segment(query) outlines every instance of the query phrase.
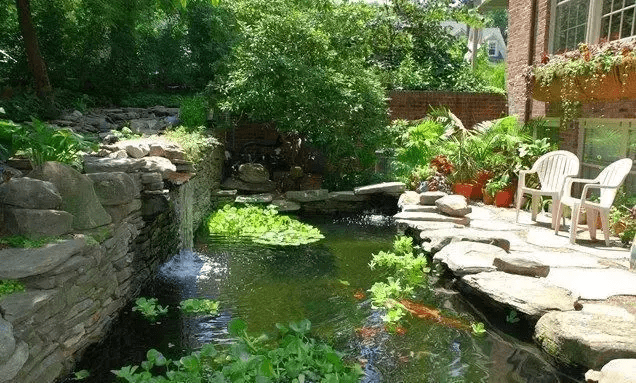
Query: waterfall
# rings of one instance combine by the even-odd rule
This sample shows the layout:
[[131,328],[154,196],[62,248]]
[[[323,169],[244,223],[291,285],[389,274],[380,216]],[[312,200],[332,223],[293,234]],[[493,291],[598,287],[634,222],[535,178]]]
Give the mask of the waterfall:
[[191,182],[186,182],[178,188],[178,197],[175,202],[175,206],[178,219],[178,229],[182,249],[193,249],[193,238],[194,234],[193,223],[193,191],[194,187]]

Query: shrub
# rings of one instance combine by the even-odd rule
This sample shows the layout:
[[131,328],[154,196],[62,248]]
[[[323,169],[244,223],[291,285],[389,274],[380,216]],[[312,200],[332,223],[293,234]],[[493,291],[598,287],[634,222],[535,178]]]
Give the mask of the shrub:
[[202,96],[193,96],[191,97],[183,98],[180,106],[179,117],[181,124],[186,127],[191,129],[206,125],[209,108],[206,99]]

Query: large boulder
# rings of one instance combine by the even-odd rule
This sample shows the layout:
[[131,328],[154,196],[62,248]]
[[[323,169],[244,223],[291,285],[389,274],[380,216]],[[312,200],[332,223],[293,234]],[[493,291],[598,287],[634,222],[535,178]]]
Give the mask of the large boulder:
[[468,214],[473,210],[469,205],[465,197],[461,195],[447,195],[436,200],[435,203],[438,208],[441,212],[451,216],[460,217],[466,216]]
[[29,348],[27,344],[22,340],[15,349],[15,350],[9,359],[5,362],[0,364],[0,382],[4,382],[8,381],[12,379],[16,376],[27,360],[29,356]]
[[551,285],[541,278],[536,278],[511,274],[497,271],[462,276],[462,288],[466,289],[471,293],[482,297],[499,307],[512,308],[528,316],[533,320],[537,320],[543,315],[554,310],[564,311],[573,310],[576,299],[568,290]]
[[80,230],[90,229],[111,223],[111,218],[105,210],[99,201],[93,187],[93,182],[85,175],[66,165],[55,162],[46,162],[41,166],[33,170],[29,175],[30,177],[51,182],[56,186],[62,198],[62,202],[61,209],[73,215],[73,229]]
[[418,205],[420,201],[420,194],[414,191],[407,191],[400,195],[400,196],[398,200],[398,207],[400,208],[404,208],[404,206],[409,205]]
[[497,269],[493,264],[494,259],[498,257],[504,257],[508,254],[499,247],[485,243],[463,241],[452,243],[442,248],[439,252],[434,255],[433,260],[444,263],[456,276],[460,276],[488,271],[494,271]]
[[139,160],[142,164],[142,171],[147,172],[158,172],[162,174],[162,179],[167,179],[171,174],[176,172],[176,167],[169,159],[162,157],[152,156],[148,156],[150,157],[145,157]]
[[46,209],[33,209],[5,208],[3,211],[3,218],[6,229],[11,235],[21,235],[34,238],[51,237],[60,236],[71,232],[72,226],[74,219],[73,215],[65,211]]
[[264,183],[268,181],[270,177],[268,170],[261,164],[257,163],[244,163],[239,166],[238,171],[238,178],[242,181],[249,183],[256,184]]
[[49,182],[27,177],[11,178],[8,182],[0,184],[0,204],[9,205],[15,207],[29,209],[57,209],[62,203],[62,198],[53,184]]
[[13,327],[10,322],[7,321],[0,317],[0,364],[6,362],[13,354],[15,349],[16,343],[13,333]]
[[636,359],[615,359],[604,365],[600,371],[589,370],[585,375],[586,382],[601,383],[636,383]]
[[429,206],[434,206],[436,201],[441,198],[447,195],[449,195],[448,194],[442,191],[426,191],[428,192],[424,192],[420,193],[420,199],[419,204]]
[[87,175],[93,182],[95,192],[102,205],[107,206],[120,205],[130,203],[134,198],[138,196],[139,192],[132,178],[127,173],[119,172],[114,172],[112,173],[92,173]]
[[85,237],[79,236],[78,238],[51,243],[39,248],[9,248],[0,250],[0,280],[5,279],[18,279],[46,273],[54,269],[68,260],[74,255],[85,249],[86,245]]
[[602,313],[597,310],[586,310],[584,305],[583,311],[551,312],[541,317],[536,324],[534,338],[541,347],[560,362],[569,365],[583,366],[594,369],[598,369],[613,359],[626,358],[636,358],[636,319],[625,310],[621,313],[614,310],[606,310]]

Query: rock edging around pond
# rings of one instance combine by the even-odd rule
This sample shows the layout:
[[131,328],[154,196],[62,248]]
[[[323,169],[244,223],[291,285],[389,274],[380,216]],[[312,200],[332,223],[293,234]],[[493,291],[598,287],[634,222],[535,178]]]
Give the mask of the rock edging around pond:
[[[414,238],[427,251],[433,256],[433,262],[439,263],[456,279],[457,285],[464,294],[494,308],[491,313],[504,317],[514,309],[524,321],[519,323],[534,326],[534,339],[543,350],[560,364],[596,369],[604,372],[589,372],[590,382],[636,382],[636,374],[628,375],[633,362],[610,364],[615,359],[636,361],[636,273],[628,270],[629,252],[625,249],[611,249],[569,244],[566,235],[555,236],[549,225],[549,218],[544,225],[538,225],[523,215],[520,224],[514,222],[514,211],[473,204],[472,211],[464,216],[469,220],[465,227],[442,220],[417,221],[411,216],[398,228]],[[431,213],[436,200],[444,196],[436,193],[423,193],[417,196],[411,192],[401,197],[416,204],[402,204],[400,216],[416,211]],[[619,375],[626,380],[610,380]]]
[[[0,280],[16,280],[25,285],[26,290],[0,297],[0,382],[19,383],[50,383],[69,372],[87,346],[100,340],[121,309],[155,273],[157,267],[180,249],[179,222],[175,206],[179,203],[184,185],[198,199],[191,204],[189,215],[200,221],[212,206],[212,190],[219,187],[223,158],[222,147],[212,144],[208,157],[209,163],[204,171],[206,177],[194,178],[184,184],[178,175],[192,173],[180,172],[173,160],[160,156],[135,158],[86,157],[86,175],[60,163],[48,163],[25,177],[15,177],[0,185],[0,218],[8,234],[36,237],[65,235],[65,238],[35,249],[11,248],[0,249]],[[179,158],[172,146],[165,146],[164,154],[171,152],[175,160]]]

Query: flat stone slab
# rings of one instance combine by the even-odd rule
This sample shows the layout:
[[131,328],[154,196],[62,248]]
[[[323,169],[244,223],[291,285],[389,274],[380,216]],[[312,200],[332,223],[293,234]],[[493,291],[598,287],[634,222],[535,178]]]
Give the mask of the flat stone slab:
[[627,270],[615,269],[593,269],[571,268],[552,268],[546,280],[553,285],[562,287],[571,291],[575,295],[587,300],[603,300],[615,295],[636,295],[636,273]]
[[401,207],[403,212],[418,212],[435,213],[439,213],[438,207],[427,205],[428,206],[422,205],[406,204]]
[[235,198],[235,202],[238,203],[248,204],[251,203],[261,203],[259,204],[269,203],[273,201],[273,195],[268,193],[262,193],[264,194],[259,194],[244,196],[238,196]]
[[340,191],[336,192],[329,192],[329,200],[341,202],[362,202],[367,200],[367,197],[363,195],[357,195],[352,191]]
[[[408,229],[416,230],[422,232],[440,230],[448,230],[466,227],[463,225],[450,222],[441,222],[419,221],[415,221],[400,219],[395,220],[398,232],[402,232],[402,233]],[[422,244],[425,245],[426,243]]]
[[555,310],[562,311],[573,310],[576,299],[570,291],[550,284],[543,279],[510,274],[498,271],[463,276],[461,280],[473,292],[499,304],[512,308],[527,315],[535,321],[548,312]]
[[73,255],[81,251],[87,245],[84,237],[74,239],[66,240],[48,244],[40,248],[11,248],[0,250],[0,279],[18,279],[26,277],[45,273],[53,269],[66,261]]
[[453,217],[440,214],[436,213],[418,212],[401,212],[395,215],[394,214],[394,219],[399,220],[418,221],[441,222],[446,222],[455,223],[461,225],[468,225],[470,221],[467,217]]
[[36,238],[60,236],[69,233],[72,229],[73,215],[65,211],[57,210],[6,208],[4,211],[4,223],[8,232],[15,235],[23,235]]
[[528,259],[516,257],[509,257],[505,258],[494,258],[493,264],[497,270],[511,274],[523,275],[533,277],[546,277],[549,273],[551,267]]
[[300,204],[293,201],[290,201],[281,199],[277,199],[272,201],[271,204],[275,206],[279,212],[284,212],[297,211],[301,209],[301,205]]
[[589,370],[585,375],[586,382],[605,383],[636,383],[636,359],[614,359],[602,367],[600,371]]
[[139,171],[144,164],[141,160],[125,158],[117,159],[94,157],[86,156],[84,162],[84,169],[85,173],[114,172],[120,172],[133,173]]
[[582,311],[568,311],[566,312],[550,312],[541,317],[536,324],[534,337],[536,342],[549,354],[562,363],[569,365],[578,365],[590,368],[597,369],[614,359],[625,358],[636,358],[636,320],[610,314],[593,313]]
[[418,202],[422,205],[429,205],[433,206],[435,205],[435,201],[447,195],[447,193],[440,191],[429,191],[421,193],[420,194],[420,202]]
[[500,257],[504,257],[508,254],[502,249],[493,245],[476,242],[462,241],[450,243],[434,255],[433,260],[444,263],[456,276],[463,276],[469,274],[475,274],[485,272],[495,271],[496,267],[493,264],[494,259]]
[[422,231],[420,237],[430,252],[438,252],[445,246],[452,242],[461,241],[468,241],[485,243],[497,246],[506,251],[510,251],[510,242],[506,239],[498,236],[496,232],[492,233],[487,231],[471,228],[473,227],[460,227],[458,228],[442,228],[435,230]]
[[60,207],[62,203],[62,198],[54,184],[50,182],[34,179],[27,177],[21,177],[17,178],[13,177],[8,181],[0,184],[0,204],[9,205],[15,207],[29,209],[56,209]]
[[375,194],[382,194],[399,195],[403,193],[406,188],[404,183],[400,182],[387,182],[354,188],[354,193],[358,195]]
[[[4,318],[13,324],[17,323],[27,318],[44,305],[48,303],[48,301],[58,296],[58,290],[29,290],[24,292],[14,293],[0,298],[0,307],[4,312]],[[62,299],[60,303],[65,303]]]
[[515,255],[525,259],[531,260],[548,266],[552,268],[574,267],[579,268],[607,268],[607,266],[600,264],[598,258],[577,252],[565,251],[549,251],[525,249],[526,251],[516,251]]
[[5,382],[14,378],[18,373],[27,360],[29,356],[29,348],[27,344],[23,341],[21,341],[16,348],[14,352],[10,358],[4,363],[0,363],[0,382]]
[[295,191],[287,191],[284,196],[289,200],[302,203],[307,202],[323,201],[329,199],[329,193],[327,189],[319,189],[315,190]]

